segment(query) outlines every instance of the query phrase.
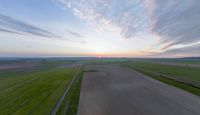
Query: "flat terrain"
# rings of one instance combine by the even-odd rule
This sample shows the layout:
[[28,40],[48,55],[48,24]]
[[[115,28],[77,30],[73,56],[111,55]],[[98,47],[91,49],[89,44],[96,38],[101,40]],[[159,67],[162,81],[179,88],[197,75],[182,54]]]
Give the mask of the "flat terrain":
[[116,66],[108,65],[90,65],[85,68],[85,73],[83,78],[79,106],[78,115],[200,115],[200,99],[199,97],[179,89],[165,84],[150,78],[146,76],[131,69]]
[[152,73],[165,76],[168,78],[178,81],[183,82],[186,84],[189,84],[196,87],[200,88],[200,68],[188,67],[184,67],[171,65],[167,65],[155,63],[143,62],[134,62],[132,63],[128,63],[127,66],[133,68],[135,68]]
[[[78,68],[78,65],[71,62],[67,60],[56,60],[48,59],[42,60],[34,59],[32,60],[22,60],[6,61],[0,62],[0,67],[7,67],[9,68],[0,69],[0,115],[10,115],[8,114],[17,115],[25,115],[29,114],[42,115],[49,115],[52,110],[63,94],[69,83],[73,77]],[[71,102],[71,97],[66,99]],[[71,92],[70,95],[74,95]]]

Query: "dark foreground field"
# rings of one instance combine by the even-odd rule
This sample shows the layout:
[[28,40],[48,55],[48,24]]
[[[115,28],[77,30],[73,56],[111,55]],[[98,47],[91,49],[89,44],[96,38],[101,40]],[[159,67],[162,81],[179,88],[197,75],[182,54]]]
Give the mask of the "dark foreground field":
[[175,88],[152,79],[142,74],[130,69],[122,67],[117,66],[103,65],[93,65],[85,67],[86,72],[83,78],[82,87],[78,112],[78,115],[200,115],[200,98],[196,96],[182,90]]

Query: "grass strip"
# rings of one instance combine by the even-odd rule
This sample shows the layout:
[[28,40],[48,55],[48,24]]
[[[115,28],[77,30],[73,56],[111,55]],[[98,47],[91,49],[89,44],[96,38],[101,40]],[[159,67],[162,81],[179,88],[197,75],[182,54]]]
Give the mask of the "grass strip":
[[81,86],[82,79],[83,73],[83,68],[80,69],[82,70],[80,70],[76,79],[70,89],[64,100],[59,109],[57,113],[57,115],[63,114],[70,115],[76,115],[77,113],[79,101]]
[[144,74],[152,78],[160,81],[165,83],[179,88],[189,92],[196,95],[200,96],[200,89],[198,87],[192,86],[189,84],[179,81],[165,77],[162,75],[157,75],[151,72],[145,71],[141,69],[131,66],[130,68],[135,69],[135,70]]

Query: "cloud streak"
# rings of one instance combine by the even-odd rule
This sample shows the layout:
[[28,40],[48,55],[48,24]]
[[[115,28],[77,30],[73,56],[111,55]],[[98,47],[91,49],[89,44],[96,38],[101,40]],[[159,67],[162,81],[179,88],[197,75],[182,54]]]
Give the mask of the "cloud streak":
[[[20,34],[24,33],[31,34],[37,36],[49,38],[56,38],[58,39],[62,38],[58,36],[53,33],[43,29],[35,26],[31,24],[21,21],[12,17],[1,14],[0,15],[0,27],[4,27],[2,28],[0,28],[1,33],[2,32],[11,33],[20,33]],[[7,28],[8,29],[3,29],[3,28]],[[14,31],[11,31],[12,30]]]
[[155,53],[151,55],[158,56],[164,56],[162,57],[169,56],[174,57],[174,56],[189,57],[187,56],[191,57],[189,56],[195,56],[195,57],[200,55],[199,48],[200,50],[200,44],[197,44],[195,45],[181,48],[171,49],[161,53]]
[[82,35],[81,34],[70,30],[66,30],[68,33],[76,37],[81,38],[84,36]]
[[13,34],[21,34],[19,33],[8,29],[0,28],[0,32]]

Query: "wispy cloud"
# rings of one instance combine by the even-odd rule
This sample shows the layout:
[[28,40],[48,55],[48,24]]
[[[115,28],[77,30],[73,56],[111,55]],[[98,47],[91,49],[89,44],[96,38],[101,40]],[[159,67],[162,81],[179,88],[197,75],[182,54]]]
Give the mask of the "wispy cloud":
[[35,48],[35,47],[31,45],[27,45],[23,47],[30,48]]
[[17,34],[21,34],[19,33],[8,29],[0,28],[0,32],[6,33]]
[[167,42],[175,41],[186,44],[189,43],[195,42],[200,40],[199,35],[200,37],[200,14],[199,16],[200,6],[199,8],[200,1],[198,0],[169,0],[165,1],[161,0],[156,0],[156,2],[157,6],[155,11],[154,12],[154,17],[156,21],[156,22],[153,28],[153,31],[157,32],[161,37],[161,38]]
[[[12,17],[6,15],[0,14],[0,26],[2,27],[7,28],[9,29],[5,29],[1,28],[0,30],[1,32],[14,33],[22,33],[20,34],[25,33],[30,34],[42,37],[52,38],[56,38],[60,39],[62,37],[60,37],[57,35],[56,35],[53,33],[41,28],[31,24],[21,21]],[[11,31],[12,29],[14,31]],[[11,30],[9,30],[10,28]]]
[[56,1],[66,8],[71,9],[72,12],[81,19],[92,25],[94,25],[97,29],[100,25],[100,28],[105,28],[109,27],[113,29],[118,30],[124,38],[132,38],[136,37],[140,38],[140,35],[146,35],[151,36],[148,38],[154,38],[153,32],[160,37],[160,50],[164,51],[168,50],[172,47],[181,44],[190,44],[195,42],[200,41],[200,10],[199,6],[200,2],[199,0],[58,0]]
[[160,49],[165,50],[166,50],[172,47],[173,46],[177,45],[178,44],[182,42],[170,42],[172,43],[167,42],[167,45],[163,45],[165,46]]
[[74,36],[80,38],[84,36],[80,34],[80,33],[69,30],[66,30],[68,33]]
[[74,14],[84,20],[90,24],[97,26],[97,28],[111,28],[117,30],[126,38],[130,38],[134,36],[139,33],[149,31],[150,25],[150,20],[146,11],[146,6],[145,6],[143,1],[139,0],[132,1],[128,0],[109,1],[105,0],[72,0],[74,1],[68,0],[59,0],[57,1],[63,5],[64,5],[72,10]]
[[155,53],[151,55],[158,56],[164,56],[162,57],[169,56],[173,57],[176,56],[186,57],[191,56],[199,56],[200,54],[199,50],[200,48],[200,44],[195,45],[181,48],[172,49],[159,53]]
[[86,44],[88,42],[84,41],[80,41],[81,43]]

